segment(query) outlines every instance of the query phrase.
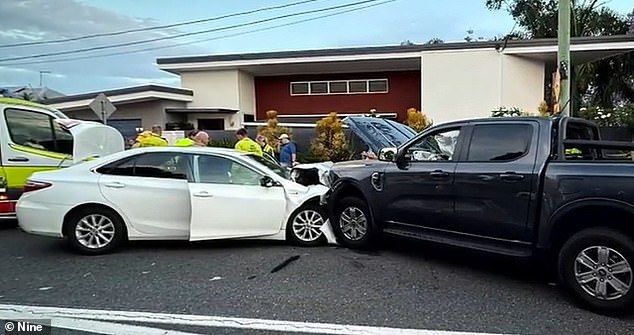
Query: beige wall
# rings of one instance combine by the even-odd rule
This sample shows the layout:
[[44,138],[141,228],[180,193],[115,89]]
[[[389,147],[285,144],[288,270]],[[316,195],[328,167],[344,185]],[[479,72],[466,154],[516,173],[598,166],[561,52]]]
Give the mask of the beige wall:
[[235,70],[228,70],[224,71],[212,71],[182,72],[181,79],[182,86],[194,91],[193,101],[189,103],[188,107],[222,108],[238,110],[240,106],[239,95],[239,71]]
[[[167,122],[185,121],[186,115],[170,114],[164,112],[165,108],[185,108],[185,102],[169,101],[150,101],[148,102],[142,102],[125,104],[119,105],[115,104],[117,110],[108,118],[121,120],[126,119],[141,119],[143,129],[149,129],[153,124],[158,124],[164,127]],[[62,110],[68,117],[86,120],[98,120],[96,114],[87,108],[86,109],[67,111]]]
[[544,76],[544,63],[507,55],[501,54],[494,50],[449,50],[438,52],[423,52],[421,62],[421,93],[422,109],[436,124],[455,120],[490,116],[492,110],[501,106],[522,108],[527,111],[534,112],[543,98]]
[[187,106],[191,108],[221,108],[238,110],[238,113],[226,114],[191,114],[188,118],[195,126],[197,124],[196,120],[204,118],[225,118],[225,129],[236,129],[240,127],[243,121],[243,114],[255,115],[255,88],[254,79],[252,75],[243,71],[235,70],[224,70],[222,71],[213,71],[185,72],[181,74],[181,82],[182,86],[194,90],[194,100]]
[[539,104],[544,98],[545,66],[544,62],[512,55],[504,55],[502,67],[503,84],[502,89],[502,105],[508,107],[518,107],[528,112],[536,113]]

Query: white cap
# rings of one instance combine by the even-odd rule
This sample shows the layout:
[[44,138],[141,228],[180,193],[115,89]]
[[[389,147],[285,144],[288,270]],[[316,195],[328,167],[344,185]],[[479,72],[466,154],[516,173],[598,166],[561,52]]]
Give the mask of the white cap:
[[290,137],[286,134],[281,134],[279,137],[280,141],[282,139],[287,139]]

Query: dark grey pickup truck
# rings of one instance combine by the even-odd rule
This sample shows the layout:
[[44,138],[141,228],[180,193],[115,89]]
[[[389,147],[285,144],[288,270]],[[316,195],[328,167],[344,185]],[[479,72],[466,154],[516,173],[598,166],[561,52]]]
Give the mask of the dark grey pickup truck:
[[326,198],[334,232],[339,242],[347,247],[360,248],[371,246],[382,233],[520,257],[545,256],[556,264],[561,282],[580,303],[587,307],[603,312],[623,311],[634,304],[634,163],[628,154],[634,150],[634,144],[627,142],[602,141],[597,127],[594,123],[574,118],[517,118],[513,117],[461,121],[440,125],[427,130],[397,148],[384,148],[379,153],[379,160],[353,161],[333,164],[328,178],[331,189]]

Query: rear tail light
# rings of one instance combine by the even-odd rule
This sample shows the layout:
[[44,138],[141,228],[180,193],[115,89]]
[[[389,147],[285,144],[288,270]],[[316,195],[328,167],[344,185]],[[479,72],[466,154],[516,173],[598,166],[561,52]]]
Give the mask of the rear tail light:
[[4,214],[13,213],[15,212],[15,203],[17,202],[10,200],[6,200],[4,201],[0,201],[0,214]]
[[28,180],[24,186],[23,192],[25,193],[43,189],[52,186],[52,184],[47,182],[43,182],[37,181]]

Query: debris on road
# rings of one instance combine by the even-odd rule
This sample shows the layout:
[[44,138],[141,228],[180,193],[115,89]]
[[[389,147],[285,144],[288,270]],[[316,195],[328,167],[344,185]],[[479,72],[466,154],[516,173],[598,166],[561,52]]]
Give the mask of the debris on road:
[[209,281],[215,281],[220,280],[223,278],[219,276],[215,276],[215,277],[209,279]]
[[254,275],[252,275],[246,278],[249,280],[254,279],[258,276]]
[[38,290],[43,291],[49,290],[53,288],[54,287],[48,286],[50,287],[42,287],[38,288]]
[[142,274],[146,274],[150,273],[150,271],[143,271]]
[[298,260],[300,257],[300,255],[297,255],[290,257],[283,262],[272,269],[270,273],[274,273],[280,270],[288,265],[292,262]]

